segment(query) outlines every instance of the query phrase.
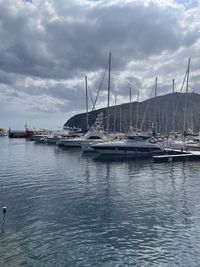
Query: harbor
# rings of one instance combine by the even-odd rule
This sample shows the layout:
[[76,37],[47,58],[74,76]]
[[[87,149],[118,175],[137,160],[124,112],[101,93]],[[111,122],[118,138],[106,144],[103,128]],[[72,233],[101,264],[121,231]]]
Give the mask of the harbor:
[[[200,235],[198,224],[200,220],[198,209],[199,191],[200,186],[199,175],[199,161],[161,163],[155,164],[150,160],[97,161],[86,155],[82,155],[81,149],[64,149],[58,146],[30,142],[25,139],[16,139],[4,137],[0,139],[1,151],[0,160],[1,164],[0,173],[0,182],[3,188],[4,204],[7,208],[4,226],[4,233],[0,235],[0,260],[10,265],[19,265],[32,266],[41,264],[49,266],[58,265],[70,266],[77,265],[104,265],[105,261],[111,264],[122,266],[127,264],[127,259],[130,265],[140,264],[173,265],[179,265],[183,266],[196,265],[199,261],[199,244],[198,239]],[[2,212],[0,218],[2,223]],[[189,257],[193,253],[193,258]]]
[[[156,163],[162,162],[185,161],[191,161],[200,160],[200,148],[198,134],[194,139],[194,135],[188,137],[186,142],[185,136],[181,136],[177,139],[170,139],[170,137],[165,138],[166,135],[160,136],[162,135],[156,136],[155,133],[132,133],[116,134],[112,133],[108,135],[103,129],[102,118],[101,114],[97,118],[94,124],[87,133],[82,133],[80,128],[76,129],[76,128],[60,131],[40,130],[34,131],[27,129],[24,131],[11,131],[9,128],[8,135],[9,138],[23,138],[36,144],[53,145],[66,149],[80,149],[83,154],[88,153],[95,155],[95,159],[99,156],[108,156],[109,160],[124,159],[131,159],[133,160],[150,158]],[[7,136],[7,133],[1,136]]]
[[198,267],[200,263],[200,177],[200,34],[200,2],[196,0],[147,0],[143,1],[69,0],[9,0],[0,2],[0,212],[0,267],[131,267]]

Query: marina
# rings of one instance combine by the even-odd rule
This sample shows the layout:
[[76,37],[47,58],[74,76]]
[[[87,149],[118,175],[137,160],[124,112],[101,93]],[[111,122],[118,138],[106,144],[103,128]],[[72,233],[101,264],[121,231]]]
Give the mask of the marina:
[[0,175],[0,267],[44,267],[133,267],[198,267],[200,263],[200,134],[200,36],[199,1],[166,0],[124,1],[107,1],[101,0],[69,1],[47,0],[43,1],[21,0],[0,1]]
[[200,186],[198,161],[158,163],[154,165],[150,159],[141,160],[97,161],[82,153],[81,149],[68,149],[60,147],[26,141],[26,139],[10,139],[6,137],[0,139],[1,152],[0,157],[0,183],[3,187],[4,204],[7,208],[3,232],[0,236],[0,262],[2,266],[7,265],[14,266],[18,265],[31,266],[43,265],[50,266],[104,266],[105,262],[111,266],[128,266],[133,265],[146,266],[171,266],[175,265],[184,266],[197,266],[200,260],[199,251],[199,243],[200,233],[199,228],[200,216],[198,203]]
[[78,133],[71,130],[55,131],[46,130],[44,131],[23,131],[13,131],[13,136],[9,130],[8,138],[24,138],[28,141],[31,141],[35,143],[47,144],[73,149],[80,149],[84,153],[90,153],[92,152],[98,155],[107,157],[111,160],[122,159],[139,159],[152,158],[154,163],[163,162],[200,160],[200,150],[199,139],[196,138],[194,142],[192,138],[186,141],[183,136],[169,141],[169,137],[166,138],[161,136],[157,137],[154,135],[149,133],[138,133],[116,134],[112,133],[108,135],[104,132],[103,128],[99,129],[92,126],[90,130],[86,133],[82,133],[80,129]]

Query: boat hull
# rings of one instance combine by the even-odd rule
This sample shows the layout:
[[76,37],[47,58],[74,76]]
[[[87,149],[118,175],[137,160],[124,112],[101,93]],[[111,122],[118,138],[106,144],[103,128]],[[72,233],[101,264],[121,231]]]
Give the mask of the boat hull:
[[74,148],[81,148],[82,139],[74,138],[76,139],[72,139],[60,140],[57,144],[57,145],[65,147]]
[[102,144],[92,145],[92,148],[96,150],[99,153],[103,155],[121,156],[125,156],[125,157],[129,156],[138,157],[146,157],[161,153],[163,151],[162,150],[158,145],[149,143],[145,144],[144,143],[138,144],[140,143],[131,144],[123,142],[114,143],[106,144],[107,143]]
[[9,131],[9,138],[29,138],[34,135],[34,132],[32,131]]
[[7,136],[7,132],[0,132],[0,137],[2,137]]
[[92,146],[96,144],[98,144],[104,142],[104,140],[93,140],[91,143],[91,140],[84,140],[81,145],[81,148],[83,152],[97,152]]

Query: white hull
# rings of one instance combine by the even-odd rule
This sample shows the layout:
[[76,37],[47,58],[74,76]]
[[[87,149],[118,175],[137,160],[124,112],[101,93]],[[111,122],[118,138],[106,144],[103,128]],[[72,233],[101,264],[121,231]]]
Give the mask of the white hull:
[[60,140],[57,144],[60,146],[69,147],[81,147],[82,139],[83,138],[75,138],[73,139],[69,139],[63,140],[65,139]]
[[0,137],[7,136],[7,133],[2,133],[1,131],[0,136]]
[[54,135],[51,135],[47,136],[45,140],[47,144],[57,144],[61,138],[60,136]]
[[152,144],[148,142],[125,142],[121,141],[123,142],[115,142],[103,143],[91,146],[96,150],[96,151],[103,155],[111,155],[130,156],[142,157],[154,155],[161,152],[162,151],[160,147],[156,144]]
[[48,136],[49,135],[42,134],[40,135],[33,135],[30,139],[30,141],[39,142],[40,143],[41,141],[41,143],[45,141]]
[[95,140],[91,142],[91,140],[84,140],[81,145],[81,148],[83,152],[97,152],[93,147],[92,149],[92,145],[98,144],[103,142],[105,141],[100,140],[96,140],[95,142]]

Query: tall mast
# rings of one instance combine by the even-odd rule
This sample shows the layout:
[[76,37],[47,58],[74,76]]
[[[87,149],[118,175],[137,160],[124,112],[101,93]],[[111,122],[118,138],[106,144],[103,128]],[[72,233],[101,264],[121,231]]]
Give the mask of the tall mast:
[[109,133],[110,120],[109,115],[110,115],[109,113],[109,109],[110,95],[110,79],[111,65],[111,51],[109,54],[109,66],[108,81],[108,97],[107,112],[107,133]]
[[88,121],[88,95],[87,80],[87,76],[85,76],[85,82],[86,96],[86,130],[88,130],[88,124],[89,126]]
[[119,116],[120,122],[120,134],[122,131],[121,125],[122,117],[121,105],[119,110],[120,112]]
[[139,127],[138,128],[138,123],[139,109],[139,90],[138,88],[137,100],[137,104],[136,117],[136,131],[138,131]]
[[190,65],[190,59],[189,57],[188,63],[187,74],[186,87],[186,93],[188,93],[189,77]]
[[188,95],[187,97],[188,93],[189,78],[190,64],[190,59],[189,57],[187,71],[186,86],[186,90],[185,101],[184,116],[184,125],[183,130],[186,131],[186,123],[187,109],[187,101]]
[[175,89],[175,79],[172,79],[172,92],[174,95]]
[[[174,128],[175,124],[174,126],[175,122],[175,111],[174,113],[175,109],[174,96],[173,97],[173,101],[172,105],[173,103],[172,112],[172,130],[174,133],[175,130],[175,126]],[[175,89],[175,79],[172,79],[172,92],[174,95]]]
[[114,116],[114,134],[116,130],[116,105],[117,99],[117,95],[115,95],[115,103]]
[[157,98],[157,78],[156,76],[155,83],[155,100],[154,104],[155,102],[154,107],[154,126],[153,127],[156,132],[157,130],[157,112],[156,107],[157,101],[156,96]]
[[155,99],[157,96],[157,78],[156,76],[155,83]]
[[131,87],[129,87],[130,101],[130,127],[129,125],[130,129],[130,132],[132,132],[132,112],[131,101],[132,103],[131,96]]

